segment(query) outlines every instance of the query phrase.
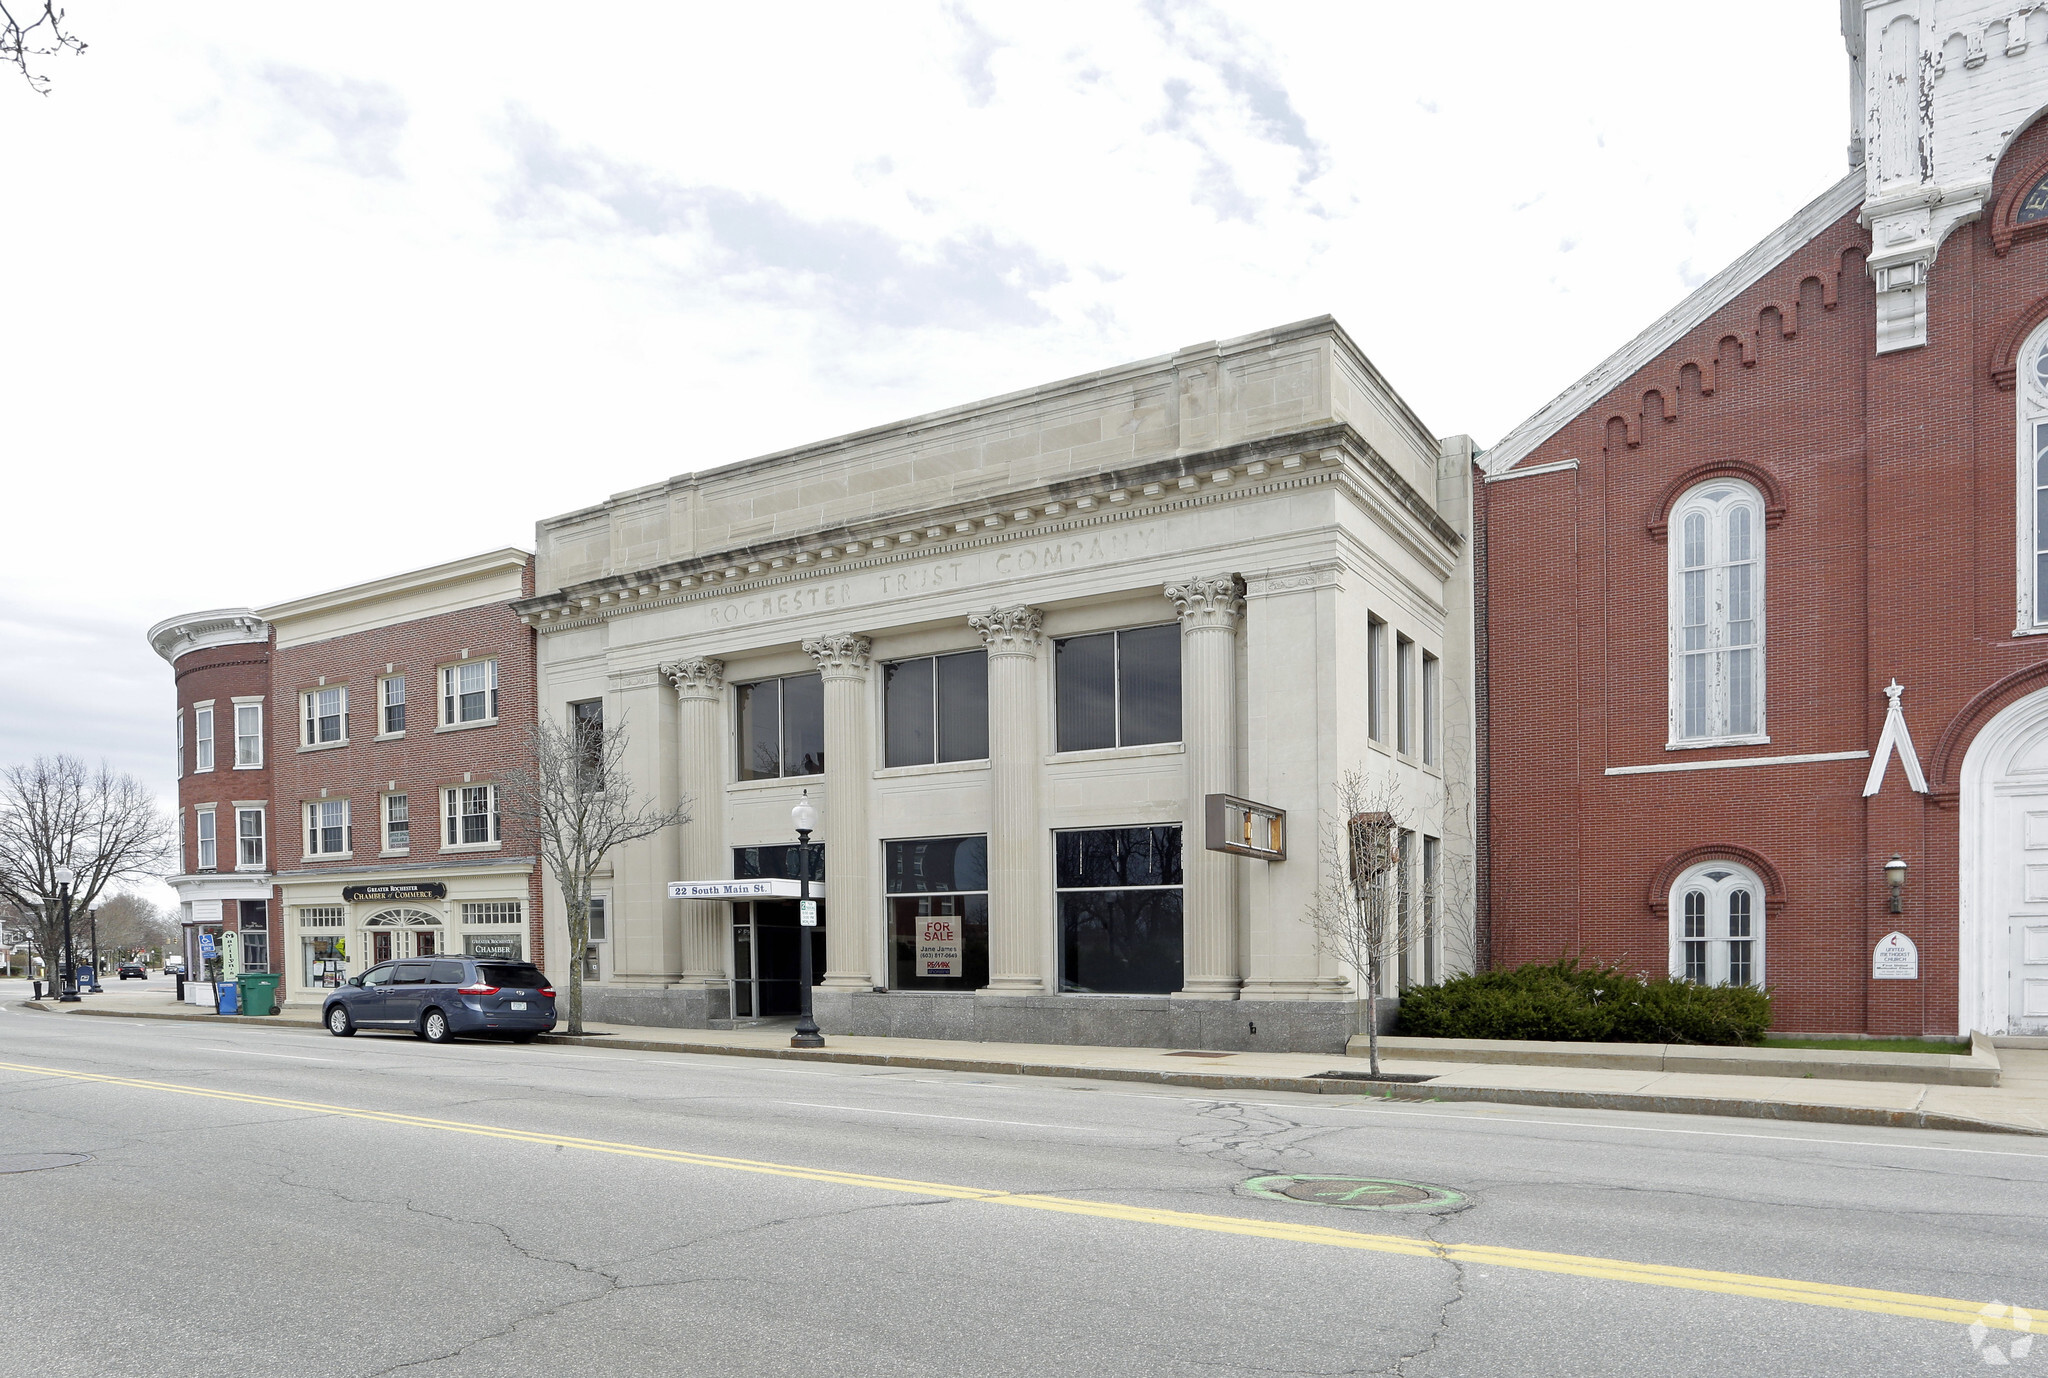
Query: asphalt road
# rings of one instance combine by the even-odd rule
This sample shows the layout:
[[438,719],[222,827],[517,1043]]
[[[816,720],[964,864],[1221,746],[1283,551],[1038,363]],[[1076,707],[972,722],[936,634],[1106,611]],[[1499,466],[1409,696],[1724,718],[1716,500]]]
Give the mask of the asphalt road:
[[[12,1333],[0,1371],[87,1375],[830,1374],[1941,1374],[1982,1370],[1989,1355],[2048,1370],[2048,1343],[1969,1323],[1989,1303],[2038,1305],[2048,1333],[2048,1139],[1280,1095],[1238,1101],[1125,1084],[470,1043],[435,1047],[403,1037],[43,1014],[0,1006],[0,1313]],[[1255,1196],[1244,1183],[1277,1173],[1394,1179],[1448,1187],[1467,1199],[1452,1213],[1374,1211]]]

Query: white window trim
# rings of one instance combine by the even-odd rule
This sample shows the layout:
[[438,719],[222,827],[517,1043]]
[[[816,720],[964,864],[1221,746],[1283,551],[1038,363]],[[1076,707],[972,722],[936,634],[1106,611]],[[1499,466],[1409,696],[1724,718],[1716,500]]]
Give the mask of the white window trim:
[[[326,685],[300,691],[299,734],[298,752],[302,753],[340,748],[349,745],[349,705],[348,686],[344,684]],[[330,691],[337,691],[340,723],[340,736],[336,740],[324,742],[309,741],[313,726],[316,696]]]
[[175,724],[175,759],[174,778],[182,779],[185,772],[186,746],[185,737],[185,713],[182,708],[176,713]]
[[460,695],[450,693],[452,675],[464,666],[484,664],[490,667],[486,686],[487,706],[496,706],[490,703],[499,693],[498,656],[492,655],[444,663],[436,668],[436,731],[455,731],[494,726],[499,722],[498,713],[492,712],[482,719],[456,720],[450,717],[451,700]]
[[[194,722],[194,773],[211,773],[215,767],[215,717],[213,699],[193,704]],[[205,764],[200,764],[200,746],[204,744],[206,759]],[[202,714],[204,719],[204,733],[200,731]]]
[[[267,819],[267,803],[263,801],[237,801],[234,806],[235,818],[236,865],[235,870],[239,872],[262,872],[268,869],[268,852],[270,841]],[[261,821],[262,858],[255,864],[244,863],[241,858],[241,815],[245,813],[255,813]]]
[[[1683,895],[1697,888],[1708,895],[1709,984],[1726,985],[1728,944],[1731,940],[1726,933],[1727,896],[1736,889],[1748,889],[1751,897],[1751,923],[1747,940],[1752,943],[1751,986],[1762,987],[1768,982],[1765,889],[1757,876],[1746,865],[1720,860],[1710,860],[1690,867],[1674,881],[1666,900],[1669,931],[1669,970],[1674,979],[1682,979],[1685,973]],[[1717,882],[1706,879],[1709,872],[1729,872],[1727,879]]]
[[1443,664],[1441,656],[1422,646],[1418,663],[1418,698],[1420,759],[1425,768],[1440,773],[1442,769],[1442,698]]
[[[379,799],[379,855],[386,857],[402,857],[410,854],[413,822],[411,818],[410,790],[384,792]],[[407,799],[408,808],[408,841],[406,846],[393,848],[390,843],[391,801],[399,798]]]
[[[1666,535],[1668,719],[1667,750],[1691,750],[1732,745],[1769,744],[1767,712],[1768,623],[1767,543],[1764,502],[1754,485],[1739,479],[1719,477],[1697,484],[1671,506]],[[1755,627],[1755,731],[1746,733],[1715,731],[1696,737],[1684,736],[1683,559],[1683,519],[1707,490],[1736,488],[1751,507],[1753,562],[1752,608]],[[1724,727],[1728,709],[1728,689],[1720,667],[1725,666],[1725,616],[1717,618],[1710,612],[1708,625],[1713,674],[1708,689],[1711,726]],[[1710,518],[1710,571],[1725,569],[1728,561],[1712,559],[1711,549],[1721,528]],[[1709,588],[1710,604],[1719,595],[1719,588]],[[1729,503],[1716,505],[1724,512],[1732,507]]]
[[[408,677],[402,673],[392,673],[378,678],[376,685],[376,733],[373,740],[385,741],[402,739],[406,734],[404,727],[394,731],[386,731],[385,726],[387,705],[386,700],[386,687],[393,679],[404,683]],[[407,698],[403,705],[407,710],[409,719],[411,708],[411,683],[406,683]]]
[[187,874],[187,859],[188,855],[186,827],[187,811],[183,806],[177,810],[177,829],[178,833],[177,852],[177,862],[179,875]]
[[[265,755],[263,709],[264,699],[261,695],[232,698],[235,751],[234,770],[259,770],[264,768]],[[256,713],[255,758],[253,762],[244,762],[241,758],[240,714],[244,708],[254,708]]]
[[[306,801],[302,808],[302,838],[303,858],[307,861],[353,860],[353,825],[351,800],[347,799],[319,799]],[[332,852],[316,851],[313,846],[318,825],[317,811],[321,806],[340,803],[342,811],[343,844],[341,850]]]
[[2030,336],[2017,356],[2015,429],[2017,502],[2017,618],[2014,636],[2048,635],[2048,607],[2041,606],[2035,584],[2036,511],[2034,434],[2037,425],[2048,424],[2048,385],[2037,371],[2048,359],[2048,323],[2041,325]]
[[[195,807],[194,830],[196,871],[218,871],[218,851],[217,806],[209,804]],[[206,836],[207,829],[201,827],[201,819],[211,826],[212,838]],[[207,856],[207,847],[210,842],[213,849],[213,860],[209,863]]]
[[[495,781],[474,781],[469,783],[441,787],[438,803],[438,814],[435,825],[441,845],[439,850],[445,854],[502,850],[502,812]],[[450,798],[463,789],[487,788],[492,791],[491,804],[491,816],[498,825],[499,835],[486,842],[468,843],[447,841]]]

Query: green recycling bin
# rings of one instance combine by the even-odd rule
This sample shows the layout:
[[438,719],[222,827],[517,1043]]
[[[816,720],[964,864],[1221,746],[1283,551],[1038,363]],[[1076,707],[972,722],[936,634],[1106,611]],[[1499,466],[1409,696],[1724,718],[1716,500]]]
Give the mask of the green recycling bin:
[[241,1012],[250,1015],[268,1016],[276,1013],[276,993],[280,980],[279,976],[272,974],[243,974],[237,978],[236,983]]

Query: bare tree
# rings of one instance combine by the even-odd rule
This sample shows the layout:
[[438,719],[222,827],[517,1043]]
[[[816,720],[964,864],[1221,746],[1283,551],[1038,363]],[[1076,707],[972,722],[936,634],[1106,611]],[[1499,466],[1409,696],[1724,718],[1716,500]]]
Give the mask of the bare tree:
[[1378,1008],[1388,962],[1414,938],[1403,912],[1409,901],[1398,847],[1407,815],[1396,787],[1388,780],[1369,782],[1361,771],[1351,770],[1337,782],[1337,813],[1324,819],[1319,831],[1319,881],[1307,915],[1318,951],[1348,966],[1354,982],[1354,1024],[1362,1023],[1367,1036],[1371,1075],[1379,1075]]
[[[58,954],[64,947],[57,869],[68,865],[76,874],[71,890],[74,937],[83,940],[77,922],[112,885],[160,877],[175,848],[174,825],[149,791],[132,776],[113,772],[105,763],[93,769],[77,758],[62,754],[0,769],[0,896],[30,923],[40,952]],[[76,961],[74,952],[62,954],[65,961]],[[51,963],[53,977],[61,964]]]
[[691,800],[684,798],[674,809],[662,810],[655,802],[637,794],[623,761],[628,738],[624,724],[607,728],[600,723],[580,721],[568,729],[543,716],[530,735],[533,769],[499,777],[501,811],[535,837],[543,858],[562,890],[567,914],[570,951],[568,1033],[583,1033],[582,956],[589,942],[589,907],[592,879],[613,849],[690,821]]
[[138,894],[122,893],[102,901],[98,907],[97,919],[103,948],[125,957],[152,950],[163,951],[176,943],[178,927],[160,907]]
[[[39,12],[26,0],[0,0],[0,61],[15,66],[33,91],[47,95],[51,84],[49,78],[31,67],[31,60],[63,53],[82,54],[87,45],[63,27],[67,11],[56,8],[53,0],[43,0]],[[25,23],[15,15],[17,10],[31,18]]]

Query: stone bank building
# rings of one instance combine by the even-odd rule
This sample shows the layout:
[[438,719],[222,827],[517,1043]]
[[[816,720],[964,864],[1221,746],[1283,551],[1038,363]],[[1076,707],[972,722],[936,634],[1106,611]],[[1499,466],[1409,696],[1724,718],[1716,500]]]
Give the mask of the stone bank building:
[[[1404,949],[1392,981],[1430,979],[1473,963],[1471,912],[1473,762],[1471,444],[1424,427],[1334,321],[1320,318],[639,487],[538,525],[534,593],[514,606],[536,635],[538,712],[626,727],[635,786],[664,803],[690,800],[690,823],[613,854],[585,962],[592,1019],[698,1026],[794,1013],[799,942],[816,944],[818,1018],[827,1032],[1221,1048],[1341,1048],[1350,1015],[1350,974],[1317,950],[1306,916],[1318,879],[1317,834],[1349,769],[1394,792],[1404,818]],[[789,900],[671,900],[669,883],[795,876],[791,808],[805,795],[821,812],[822,924],[804,931]],[[1251,859],[1205,848],[1203,800],[1221,793],[1287,810],[1286,859]],[[566,950],[559,897],[550,892],[545,949]]]

